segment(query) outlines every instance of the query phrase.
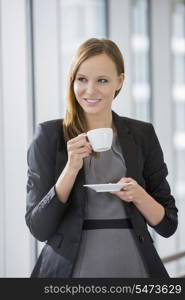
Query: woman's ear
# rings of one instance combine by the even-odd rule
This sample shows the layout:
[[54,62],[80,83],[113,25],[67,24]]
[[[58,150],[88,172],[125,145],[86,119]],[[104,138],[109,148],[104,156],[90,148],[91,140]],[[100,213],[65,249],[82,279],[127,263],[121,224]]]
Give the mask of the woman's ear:
[[125,78],[125,74],[123,73],[121,73],[118,77],[118,86],[117,90],[120,90],[123,84]]

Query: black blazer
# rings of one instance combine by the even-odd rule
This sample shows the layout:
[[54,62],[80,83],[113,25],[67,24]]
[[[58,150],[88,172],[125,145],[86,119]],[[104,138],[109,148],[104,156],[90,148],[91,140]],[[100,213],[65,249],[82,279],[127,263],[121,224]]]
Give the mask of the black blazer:
[[[62,123],[62,119],[58,119],[45,122],[38,125],[34,138],[29,148],[27,157],[28,162],[27,201],[26,216],[25,214],[26,222],[33,236],[40,241],[47,241],[41,253],[31,276],[34,277],[71,277],[80,242],[83,222],[84,218],[84,204],[86,196],[86,189],[82,186],[85,184],[84,169],[82,168],[79,172],[68,200],[65,204],[61,203],[56,195],[54,186],[56,182],[67,162],[67,145],[63,136]],[[157,225],[153,227],[157,233],[165,237],[171,236],[176,230],[178,222],[177,215],[177,210],[174,199],[170,192],[170,188],[166,178],[168,171],[163,159],[163,154],[152,124],[145,122],[119,116],[114,112],[112,112],[113,120],[117,130],[119,142],[121,146],[127,169],[126,177],[131,177],[137,181],[154,199],[164,206],[165,210],[165,215],[162,221]],[[133,203],[126,203],[126,208],[128,216],[131,220],[139,249],[142,255],[150,276],[154,278],[165,278],[169,277],[153,244],[152,239],[147,228],[146,221]]]

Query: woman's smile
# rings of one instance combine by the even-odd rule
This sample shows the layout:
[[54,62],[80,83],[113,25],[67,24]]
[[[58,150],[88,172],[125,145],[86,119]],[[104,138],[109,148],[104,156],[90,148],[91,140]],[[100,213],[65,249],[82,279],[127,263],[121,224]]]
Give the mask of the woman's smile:
[[84,100],[87,106],[92,106],[90,107],[97,106],[101,101],[101,99],[91,98],[84,98]]

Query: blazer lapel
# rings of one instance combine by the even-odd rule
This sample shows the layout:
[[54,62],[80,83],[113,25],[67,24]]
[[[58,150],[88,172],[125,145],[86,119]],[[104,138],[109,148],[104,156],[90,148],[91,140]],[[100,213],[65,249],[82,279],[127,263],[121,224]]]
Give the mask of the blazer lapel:
[[114,111],[113,113],[113,117],[114,123],[116,127],[118,135],[118,139],[121,147],[127,170],[126,177],[130,177],[136,180],[136,181],[140,181],[139,171],[138,160],[139,159],[138,154],[138,149],[130,130],[127,124],[123,118],[123,117],[118,116]]
[[[138,149],[133,136],[126,122],[123,117],[121,117],[114,112],[113,113],[113,120],[117,130],[118,138],[122,151],[126,166],[127,171],[126,173],[126,177],[130,177],[137,181],[139,184],[142,180],[140,175],[139,174],[139,163],[138,165],[139,160]],[[134,227],[136,227],[139,225],[134,222],[139,218],[135,218],[135,215],[139,213],[138,212],[132,202],[124,202],[126,209],[127,213],[130,217]]]

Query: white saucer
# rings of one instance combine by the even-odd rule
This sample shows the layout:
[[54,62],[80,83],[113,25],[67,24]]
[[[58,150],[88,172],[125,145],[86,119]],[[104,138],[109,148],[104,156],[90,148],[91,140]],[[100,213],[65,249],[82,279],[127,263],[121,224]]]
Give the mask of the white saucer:
[[129,183],[115,184],[117,183],[113,184],[109,183],[107,184],[95,184],[83,185],[84,187],[88,187],[96,191],[97,192],[106,192],[115,191],[119,191],[125,186],[132,184],[133,183]]

